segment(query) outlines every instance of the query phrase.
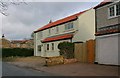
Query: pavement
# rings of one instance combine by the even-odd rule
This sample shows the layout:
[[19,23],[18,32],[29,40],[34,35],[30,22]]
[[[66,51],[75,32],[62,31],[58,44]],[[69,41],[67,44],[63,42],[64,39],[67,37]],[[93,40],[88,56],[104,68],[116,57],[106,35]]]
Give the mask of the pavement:
[[15,65],[6,63],[3,62],[2,65],[2,76],[54,76],[54,75],[46,72],[38,71],[31,69],[26,68],[16,67]]
[[58,76],[58,75],[61,76],[118,76],[118,66],[109,66],[103,65],[93,64],[79,63],[67,64],[59,65],[51,66],[47,67],[42,65],[44,64],[40,64],[39,62],[9,62],[9,63],[19,67],[28,68],[43,72],[45,72],[55,74]]

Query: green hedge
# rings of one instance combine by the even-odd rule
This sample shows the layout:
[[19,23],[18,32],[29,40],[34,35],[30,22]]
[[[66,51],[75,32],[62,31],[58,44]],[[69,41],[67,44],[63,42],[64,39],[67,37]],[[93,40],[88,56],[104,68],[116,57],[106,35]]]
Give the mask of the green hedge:
[[24,49],[20,48],[12,48],[14,49],[10,48],[3,48],[2,51],[2,57],[6,57],[17,56],[25,57],[29,56],[33,56],[34,54],[34,50],[32,49],[26,49],[22,48]]
[[58,44],[58,49],[60,49],[60,55],[65,56],[63,57],[69,59],[74,58],[74,43],[68,42],[62,42]]

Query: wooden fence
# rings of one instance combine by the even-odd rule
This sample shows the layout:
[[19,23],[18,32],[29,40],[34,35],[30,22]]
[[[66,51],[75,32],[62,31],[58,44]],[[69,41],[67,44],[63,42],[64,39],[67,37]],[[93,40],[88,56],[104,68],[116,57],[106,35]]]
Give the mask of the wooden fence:
[[94,63],[95,57],[95,40],[89,40],[83,43],[75,43],[75,48],[74,52],[75,54],[75,58],[79,61],[83,63]]

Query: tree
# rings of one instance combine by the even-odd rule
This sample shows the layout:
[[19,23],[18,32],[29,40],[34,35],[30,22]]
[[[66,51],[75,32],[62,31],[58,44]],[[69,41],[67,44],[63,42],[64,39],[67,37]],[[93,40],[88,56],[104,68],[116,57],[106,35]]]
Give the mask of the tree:
[[32,32],[31,37],[33,40],[34,36],[34,32]]
[[7,11],[9,6],[12,5],[20,5],[22,3],[26,4],[27,3],[23,1],[25,0],[18,1],[20,0],[14,1],[16,0],[9,0],[8,2],[3,0],[0,0],[0,13],[6,16],[8,16],[8,13],[5,11]]

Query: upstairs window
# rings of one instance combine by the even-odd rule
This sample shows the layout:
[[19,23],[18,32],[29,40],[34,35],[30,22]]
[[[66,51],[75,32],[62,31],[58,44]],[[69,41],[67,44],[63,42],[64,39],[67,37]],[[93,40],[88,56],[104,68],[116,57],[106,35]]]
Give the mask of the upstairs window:
[[116,15],[120,15],[120,1],[117,5],[116,3]]
[[72,29],[73,27],[73,22],[69,22],[71,23],[67,23],[65,26],[65,30]]
[[108,8],[109,15],[110,19],[111,17],[115,17],[120,15],[120,2]]
[[112,7],[109,8],[110,16],[110,17],[115,16],[115,12],[114,14],[115,10],[113,5]]

